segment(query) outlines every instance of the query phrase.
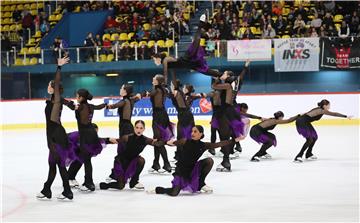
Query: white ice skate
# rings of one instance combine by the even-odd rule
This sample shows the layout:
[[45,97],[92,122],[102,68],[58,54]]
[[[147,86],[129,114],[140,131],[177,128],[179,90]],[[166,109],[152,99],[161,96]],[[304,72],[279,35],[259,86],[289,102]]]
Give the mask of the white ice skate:
[[241,158],[240,157],[240,152],[236,151],[234,153],[229,155],[229,158],[232,160]]
[[313,161],[319,159],[315,156],[313,155],[311,156],[305,159],[308,161]]
[[304,160],[300,157],[296,157],[294,161],[294,162],[298,163],[302,163],[303,161]]
[[148,173],[153,174],[168,174],[170,173],[165,170],[166,169],[161,168],[157,170],[156,170],[152,168],[151,167],[148,171]]
[[200,192],[205,193],[213,193],[213,189],[210,187],[206,185],[204,185],[200,190]]
[[143,184],[138,182],[133,188],[134,189],[140,190],[144,190],[145,188]]
[[79,187],[79,183],[75,180],[69,180],[69,184],[71,188],[78,188]]
[[226,168],[220,164],[216,167],[216,171],[221,172],[230,172],[232,171]]
[[110,177],[107,177],[105,180],[106,183],[116,182],[116,180]]
[[149,194],[156,194],[156,191],[154,187],[153,189],[147,190],[146,193]]
[[266,154],[260,157],[262,159],[272,159],[272,156],[270,154]]
[[57,197],[58,200],[61,201],[70,201],[73,199],[70,199],[62,194],[59,194]]
[[250,161],[255,162],[259,162],[260,160],[261,159],[257,156],[253,157]]
[[37,199],[42,200],[51,200],[51,198],[47,198],[45,195],[40,192],[40,194],[39,192],[36,196]]

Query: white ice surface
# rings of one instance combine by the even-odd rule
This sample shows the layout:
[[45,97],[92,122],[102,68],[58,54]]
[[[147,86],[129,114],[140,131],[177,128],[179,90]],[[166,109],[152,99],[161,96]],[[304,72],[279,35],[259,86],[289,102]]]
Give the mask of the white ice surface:
[[[62,192],[62,183],[58,173],[52,188],[53,197],[52,201],[37,201],[35,195],[41,190],[47,175],[48,167],[47,163],[48,151],[46,144],[45,130],[3,131],[1,166],[3,176],[2,221],[342,221],[359,221],[359,126],[316,126],[319,137],[313,152],[320,158],[316,161],[310,161],[299,164],[292,162],[305,140],[298,135],[294,126],[279,126],[272,131],[277,135],[278,146],[268,150],[274,159],[257,163],[250,162],[249,158],[261,147],[249,137],[241,143],[244,149],[240,159],[232,161],[232,173],[215,172],[215,168],[222,160],[214,157],[215,164],[205,183],[214,188],[214,194],[202,194],[192,195],[183,193],[176,197],[161,195],[150,195],[143,192],[129,190],[127,186],[124,191],[100,191],[97,185],[108,176],[112,167],[116,146],[110,145],[98,156],[93,159],[93,176],[97,189],[94,193],[86,194],[74,190],[74,200],[70,202],[58,202],[54,196]],[[149,189],[159,186],[169,186],[173,176],[150,175],[147,171],[151,166],[153,155],[153,148],[148,146],[142,154],[147,162],[139,180]],[[101,128],[98,135],[116,137],[118,133],[116,128]],[[76,179],[82,184],[84,172],[82,167]],[[169,157],[173,157],[174,148],[168,147]],[[145,135],[152,136],[151,129],[147,128]],[[205,141],[211,136],[207,127]]]

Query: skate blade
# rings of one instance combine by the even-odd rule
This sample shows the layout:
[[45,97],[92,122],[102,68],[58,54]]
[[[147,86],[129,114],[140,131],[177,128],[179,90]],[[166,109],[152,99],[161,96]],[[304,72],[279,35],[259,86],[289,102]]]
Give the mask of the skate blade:
[[40,201],[51,201],[51,198],[47,198],[46,196],[39,197],[41,196],[36,196],[36,199]]
[[57,197],[57,201],[62,202],[70,202],[74,200],[72,199],[70,199],[66,197]]
[[219,172],[231,172],[231,170],[224,168],[216,168],[216,171]]

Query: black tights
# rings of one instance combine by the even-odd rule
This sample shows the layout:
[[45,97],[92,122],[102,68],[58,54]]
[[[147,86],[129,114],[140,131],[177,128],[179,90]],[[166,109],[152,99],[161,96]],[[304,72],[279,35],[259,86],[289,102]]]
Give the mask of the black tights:
[[47,193],[45,192],[50,193],[51,189],[50,189],[53,182],[56,176],[56,167],[57,165],[62,179],[64,191],[66,193],[71,193],[71,190],[69,184],[69,180],[68,173],[65,167],[61,167],[59,159],[56,154],[55,157],[55,161],[54,163],[50,163],[49,161],[49,169],[47,181],[44,184],[44,186],[42,192]]
[[[209,158],[207,158],[200,161],[200,173],[199,186],[198,190],[200,190],[203,186],[207,185],[205,183],[205,179],[211,170],[214,163],[213,159]],[[160,187],[156,187],[155,191],[157,195],[158,194],[166,194],[172,196],[176,196],[180,193],[181,189],[180,186],[176,186],[174,187],[168,188]]]
[[165,146],[160,146],[162,147],[154,147],[154,154],[153,169],[157,170],[160,169],[159,159],[161,154],[161,156],[164,162],[164,167],[166,166],[170,167],[170,164],[168,159],[167,152]]
[[82,167],[82,163],[78,161],[73,161],[75,162],[72,162],[68,170],[69,176],[69,180],[75,180],[77,174],[81,167]]
[[306,138],[306,141],[301,149],[301,150],[295,158],[296,159],[298,157],[302,157],[306,149],[306,152],[305,157],[308,158],[312,156],[313,154],[312,155],[312,150],[315,144],[315,142],[318,140],[315,138]]
[[[141,157],[139,157],[137,163],[137,165],[136,170],[134,175],[131,179],[129,183],[130,188],[132,188],[137,184],[139,180],[139,176],[143,169],[145,164],[145,159]],[[126,183],[124,178],[120,177],[121,178],[118,178],[116,182],[107,183],[107,187],[110,188],[122,190],[125,186]]]
[[259,157],[263,156],[267,154],[266,150],[270,148],[273,144],[271,140],[268,141],[262,145],[260,149],[253,157],[253,158],[257,156],[258,157]]

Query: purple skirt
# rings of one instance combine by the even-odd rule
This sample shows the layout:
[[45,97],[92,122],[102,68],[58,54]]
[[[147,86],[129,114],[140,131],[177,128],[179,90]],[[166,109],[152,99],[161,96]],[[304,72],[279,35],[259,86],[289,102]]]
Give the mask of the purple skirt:
[[203,47],[202,46],[198,46],[197,48],[194,47],[194,43],[195,42],[191,43],[187,51],[187,54],[189,57],[190,55],[189,60],[194,62],[192,63],[196,63],[196,67],[194,69],[202,73],[207,72],[209,68],[206,61],[205,56],[205,51]]
[[232,130],[234,136],[236,137],[243,136],[244,134],[244,129],[245,125],[242,121],[238,119],[233,119],[235,120],[230,121],[230,126]]
[[73,148],[74,147],[69,146],[69,148],[64,148],[60,145],[59,144],[55,144],[55,151],[49,151],[49,153],[48,160],[49,164],[56,164],[58,159],[58,162],[61,167],[65,167],[70,165],[73,161],[78,160],[79,160],[79,158],[76,152]]
[[181,130],[180,135],[181,133],[181,138],[185,138],[189,140],[190,138],[191,140],[191,136],[192,128],[194,126],[190,125],[185,127],[180,127],[180,132]]
[[170,139],[174,137],[174,132],[175,124],[171,122],[170,121],[168,126],[163,126],[159,124],[155,123],[155,127],[158,128],[158,129],[160,133],[160,137],[162,137],[158,140],[161,140],[165,142],[169,141]]
[[219,129],[220,126],[219,121],[216,117],[213,116],[211,120],[211,127],[215,129]]
[[128,168],[124,167],[123,166],[120,162],[115,162],[113,170],[113,173],[116,178],[116,179],[123,178],[124,182],[127,183],[128,179],[132,178],[136,172],[137,164],[139,156],[131,160],[131,161],[127,167]]
[[172,181],[172,186],[174,187],[178,186],[182,189],[180,190],[187,191],[193,193],[199,191],[199,187],[200,171],[200,161],[197,161],[191,174],[191,178],[190,180],[186,179],[183,177],[176,175]]
[[277,144],[276,138],[274,139],[271,138],[265,134],[262,134],[256,137],[252,137],[256,142],[261,143],[263,144],[268,142],[269,140],[271,141],[273,146],[276,146]]
[[318,137],[317,133],[314,128],[304,127],[298,127],[297,125],[297,132],[305,138],[311,138],[316,140]]

